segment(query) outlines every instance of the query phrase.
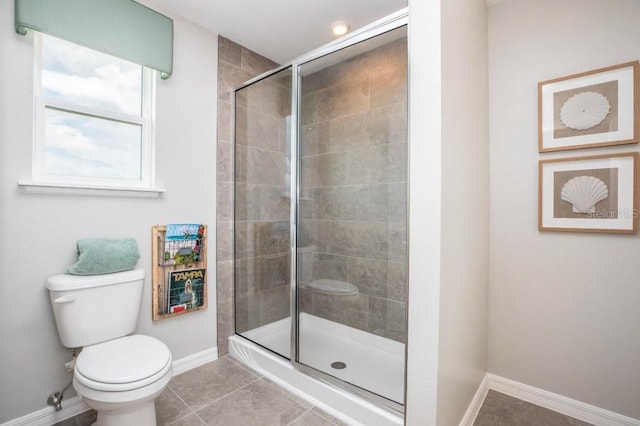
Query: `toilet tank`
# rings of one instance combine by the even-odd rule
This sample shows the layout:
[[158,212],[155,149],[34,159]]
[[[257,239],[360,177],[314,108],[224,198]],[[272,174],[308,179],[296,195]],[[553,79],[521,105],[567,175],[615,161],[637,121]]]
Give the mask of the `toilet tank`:
[[82,347],[125,336],[133,332],[136,328],[141,301],[145,274],[143,269],[100,275],[82,276],[62,274],[47,278],[46,286],[49,292],[60,340],[65,347],[72,348]]

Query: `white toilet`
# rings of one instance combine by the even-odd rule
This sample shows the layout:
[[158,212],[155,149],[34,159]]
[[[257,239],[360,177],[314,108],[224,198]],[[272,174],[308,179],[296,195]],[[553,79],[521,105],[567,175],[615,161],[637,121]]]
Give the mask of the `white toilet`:
[[172,376],[172,354],[164,343],[152,337],[143,335],[128,335],[135,330],[141,302],[145,271],[138,269],[128,271],[102,275],[82,276],[63,274],[48,278],[46,286],[49,291],[60,340],[66,348],[83,348],[76,360],[74,371],[73,386],[86,404],[98,412],[96,426],[156,425],[154,400],[162,393]]

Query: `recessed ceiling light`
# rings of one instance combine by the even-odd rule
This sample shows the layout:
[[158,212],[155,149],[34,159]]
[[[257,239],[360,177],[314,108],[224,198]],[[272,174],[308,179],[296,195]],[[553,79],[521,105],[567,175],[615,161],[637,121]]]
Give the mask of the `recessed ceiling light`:
[[345,34],[349,31],[349,25],[345,22],[336,22],[332,24],[332,33],[337,36],[341,36]]

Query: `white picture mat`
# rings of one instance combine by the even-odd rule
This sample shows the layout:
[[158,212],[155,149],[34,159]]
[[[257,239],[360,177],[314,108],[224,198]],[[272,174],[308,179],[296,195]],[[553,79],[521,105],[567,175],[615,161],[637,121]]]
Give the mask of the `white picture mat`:
[[[632,230],[634,223],[634,157],[630,156],[620,157],[578,160],[565,162],[551,162],[542,164],[541,188],[542,194],[541,202],[542,228],[571,228],[617,230]],[[554,218],[554,172],[600,169],[618,168],[618,218],[612,219],[600,218],[596,219],[564,218]]]
[[[634,69],[632,65],[578,78],[565,80],[554,83],[543,85],[541,89],[542,113],[542,149],[549,149],[593,143],[628,140],[633,139],[634,135]],[[553,98],[555,93],[607,82],[618,80],[618,130],[610,132],[558,138],[554,138],[554,103]]]

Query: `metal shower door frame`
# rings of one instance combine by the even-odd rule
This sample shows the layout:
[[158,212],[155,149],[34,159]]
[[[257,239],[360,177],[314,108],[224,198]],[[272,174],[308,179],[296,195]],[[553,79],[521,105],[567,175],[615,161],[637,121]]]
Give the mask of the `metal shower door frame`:
[[[290,315],[291,321],[290,362],[294,368],[316,379],[330,384],[341,389],[349,391],[370,401],[383,408],[397,412],[404,413],[404,405],[315,369],[298,361],[299,350],[298,341],[299,324],[298,299],[298,261],[297,229],[299,221],[300,178],[301,159],[298,155],[300,142],[299,137],[299,120],[301,113],[301,67],[305,64],[385,33],[408,25],[408,8],[404,8],[386,17],[372,23],[320,48],[316,49],[277,68],[260,75],[246,82],[234,91],[233,114],[235,123],[235,95],[240,90],[290,67],[292,74],[292,87],[290,133],[291,137],[290,150],[291,161],[290,168],[290,250],[291,254],[290,271]],[[233,140],[235,141],[235,126],[233,126]],[[233,146],[233,158],[235,158],[235,142]],[[235,186],[235,169],[234,171],[234,188]],[[235,219],[233,223],[235,236]],[[234,249],[234,265],[235,263],[235,247]]]
[[362,388],[315,369],[298,361],[299,349],[298,335],[299,329],[298,294],[297,229],[299,221],[300,179],[301,159],[298,153],[300,145],[299,130],[299,121],[301,114],[301,67],[305,64],[390,31],[397,29],[408,24],[408,8],[397,12],[356,31],[349,36],[336,41],[296,59],[292,63],[292,97],[291,110],[292,114],[291,123],[291,207],[290,219],[291,265],[291,338],[290,361],[295,368],[310,376],[361,396],[383,407],[404,413],[404,405],[388,399]]

